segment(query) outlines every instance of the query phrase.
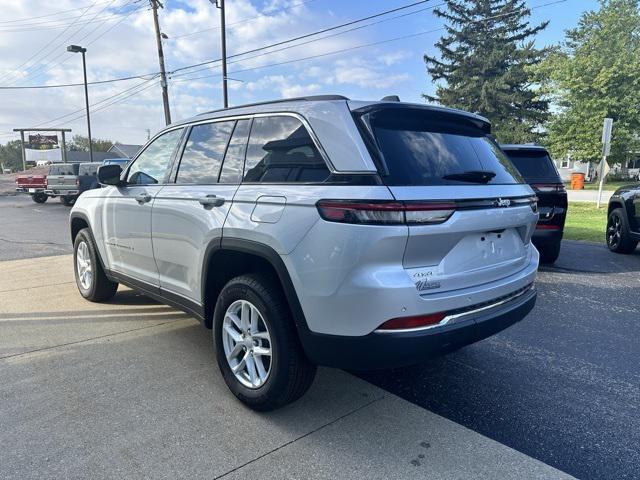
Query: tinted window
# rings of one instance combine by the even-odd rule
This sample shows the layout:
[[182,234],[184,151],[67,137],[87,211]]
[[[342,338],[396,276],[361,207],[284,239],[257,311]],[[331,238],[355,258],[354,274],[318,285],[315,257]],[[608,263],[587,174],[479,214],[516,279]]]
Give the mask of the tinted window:
[[521,174],[527,181],[532,180],[543,180],[557,182],[561,181],[554,165],[546,151],[540,150],[508,150],[505,152]]
[[434,120],[433,115],[427,111],[402,109],[402,110],[380,110],[364,117],[371,127],[378,147],[382,155],[382,176],[388,185],[458,185],[480,182],[467,180],[461,174],[468,172],[489,172],[496,174],[487,182],[493,184],[508,184],[521,183],[521,178],[517,171],[496,143],[480,129],[443,120]]
[[247,141],[251,120],[239,120],[237,123],[227,149],[220,177],[220,183],[230,183],[234,184],[239,183],[242,177]]
[[226,147],[233,129],[234,122],[220,122],[216,123],[196,125],[192,128],[180,162],[176,183],[197,184],[212,184],[217,182]]
[[245,171],[243,182],[270,182],[285,183],[296,182],[321,182],[329,178],[330,172],[303,124],[296,118],[284,116],[260,117],[254,119],[247,151]]
[[79,168],[79,175],[94,176],[98,175],[97,174],[97,169],[99,164],[95,163],[91,164],[81,164]]
[[182,129],[176,129],[168,132],[158,137],[145,149],[131,166],[128,176],[128,183],[148,185],[151,184],[164,183],[165,179],[171,160],[173,154],[182,134]]
[[78,164],[60,164],[58,165],[54,165],[50,167],[48,175],[77,175],[78,169]]

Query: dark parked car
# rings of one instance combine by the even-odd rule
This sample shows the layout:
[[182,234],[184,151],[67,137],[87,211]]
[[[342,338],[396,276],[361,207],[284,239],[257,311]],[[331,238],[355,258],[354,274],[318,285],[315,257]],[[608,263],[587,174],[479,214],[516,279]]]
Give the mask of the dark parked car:
[[622,187],[616,190],[610,199],[608,207],[608,218],[606,232],[606,239],[607,245],[611,251],[618,253],[632,253],[637,246],[640,239],[640,182]]
[[538,200],[539,219],[532,240],[540,253],[540,259],[542,263],[552,263],[556,261],[559,255],[567,208],[567,193],[559,174],[548,152],[544,147],[536,145],[501,145],[502,148],[527,182],[537,194]]

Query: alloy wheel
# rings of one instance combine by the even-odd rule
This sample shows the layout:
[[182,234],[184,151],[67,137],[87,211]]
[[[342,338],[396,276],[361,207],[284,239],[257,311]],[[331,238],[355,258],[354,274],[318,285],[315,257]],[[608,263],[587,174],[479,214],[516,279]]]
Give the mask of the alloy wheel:
[[245,300],[237,300],[228,307],[224,317],[222,329],[222,338],[225,356],[233,374],[240,383],[249,388],[254,389],[261,387],[268,379],[272,363],[272,345],[269,330],[259,310],[251,303]]
[[88,246],[86,242],[82,241],[78,245],[76,252],[76,268],[79,281],[83,289],[87,290],[91,287],[93,274],[91,259]]
[[620,218],[616,215],[613,215],[608,224],[607,229],[607,242],[610,247],[614,249],[618,247],[620,243],[622,234],[622,227]]

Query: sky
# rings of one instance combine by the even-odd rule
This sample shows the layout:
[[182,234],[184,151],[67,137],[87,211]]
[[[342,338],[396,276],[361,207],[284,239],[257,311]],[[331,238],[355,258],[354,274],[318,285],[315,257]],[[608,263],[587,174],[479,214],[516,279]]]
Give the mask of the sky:
[[[434,45],[443,33],[441,20],[433,15],[433,8],[443,1],[434,0],[323,34],[252,53],[245,52],[413,3],[417,0],[226,0],[229,101],[233,105],[286,97],[321,94],[341,94],[350,98],[370,100],[393,94],[405,101],[422,102],[421,93],[432,93],[435,87],[426,71],[422,55],[438,53]],[[27,2],[0,0],[0,86],[54,85],[83,82],[81,55],[66,52],[66,45],[77,44],[86,48],[88,82],[128,77],[133,79],[89,86],[89,94],[93,137],[128,143],[141,144],[164,125],[161,90],[157,74],[159,68],[152,13],[148,0],[31,0]],[[220,58],[219,10],[208,0],[166,0],[159,12],[166,64],[171,113],[173,121],[222,107],[221,62],[186,69],[184,67]],[[72,134],[87,135],[83,86],[41,89],[0,90],[0,144],[18,137],[12,128],[53,127],[73,129]],[[550,24],[535,40],[539,46],[561,43],[566,29],[574,27],[583,11],[597,8],[597,0],[568,0],[548,5],[555,0],[528,0],[533,25],[549,19]]]

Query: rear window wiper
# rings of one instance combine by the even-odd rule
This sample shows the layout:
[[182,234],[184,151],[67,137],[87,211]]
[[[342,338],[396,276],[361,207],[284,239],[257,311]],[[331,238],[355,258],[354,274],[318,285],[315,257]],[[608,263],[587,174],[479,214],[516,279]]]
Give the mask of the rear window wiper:
[[491,171],[465,171],[467,172],[456,173],[445,175],[442,178],[446,180],[462,181],[466,182],[487,184],[487,183],[496,176],[496,173]]

